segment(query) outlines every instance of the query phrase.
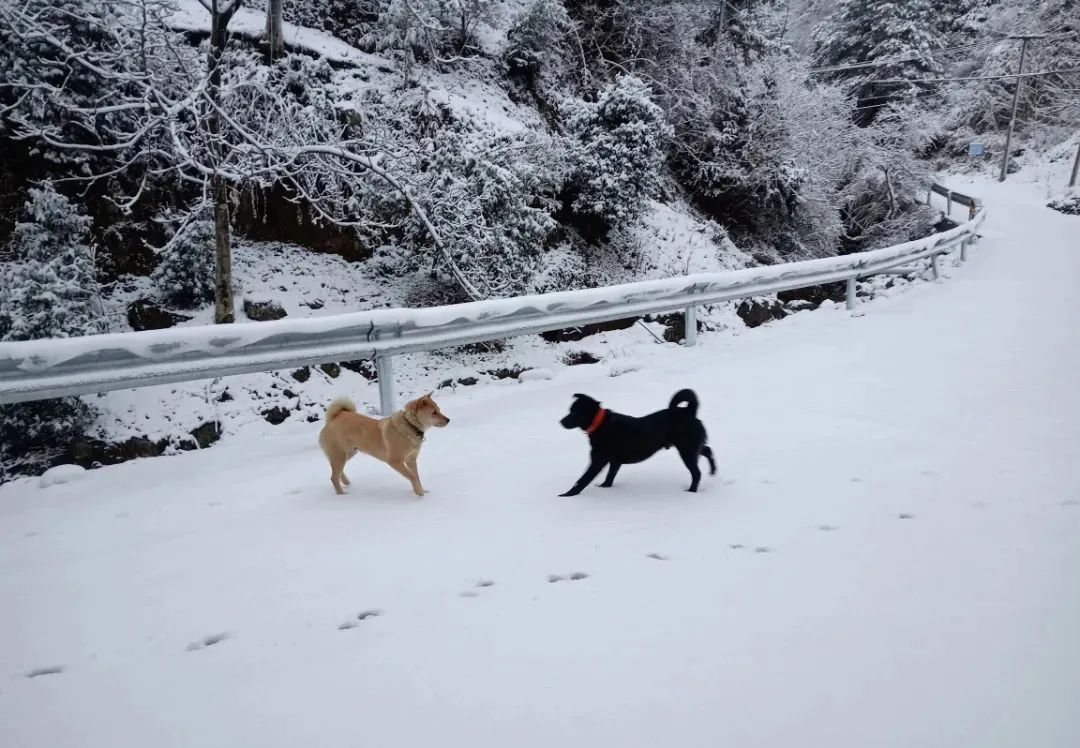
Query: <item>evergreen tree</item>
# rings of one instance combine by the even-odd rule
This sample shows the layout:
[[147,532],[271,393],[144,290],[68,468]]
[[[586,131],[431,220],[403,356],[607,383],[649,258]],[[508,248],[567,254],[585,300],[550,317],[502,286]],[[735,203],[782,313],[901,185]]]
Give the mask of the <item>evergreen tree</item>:
[[537,0],[516,19],[507,32],[507,45],[502,56],[507,69],[511,75],[519,77],[531,85],[548,69],[555,67],[566,46],[565,40],[572,27],[572,23],[560,0]]
[[199,304],[214,301],[214,227],[212,221],[198,220],[187,224],[161,251],[159,263],[151,277],[163,302],[183,307],[193,307]]
[[622,76],[601,90],[595,103],[573,101],[568,104],[568,128],[574,140],[572,147],[574,170],[569,182],[567,195],[575,212],[598,218],[610,227],[630,222],[642,213],[648,198],[653,196],[659,188],[659,176],[671,130],[660,107],[652,101],[648,87],[638,77]]
[[50,182],[40,189],[32,189],[25,207],[27,220],[16,225],[8,251],[14,260],[8,270],[7,294],[0,312],[0,340],[15,341],[78,336],[98,331],[99,316],[95,306],[96,279],[93,252],[88,243],[91,220],[85,216],[63,195],[57,192]]
[[874,83],[882,80],[915,79],[938,75],[944,71],[937,55],[943,44],[938,20],[941,16],[938,6],[933,0],[841,0],[834,13],[815,30],[816,42],[814,52],[816,64],[822,67],[842,67],[868,62],[881,63],[870,66],[850,68],[834,71],[831,77],[849,82],[856,88],[861,105],[884,104],[905,92],[910,86]]
[[[31,189],[26,206],[26,220],[16,225],[8,251],[14,259],[3,268],[0,288],[0,341],[20,341],[78,336],[100,331],[98,311],[95,307],[96,283],[93,252],[88,243],[90,219],[82,215],[68,199],[47,183],[40,189]],[[82,433],[92,416],[89,409],[78,397],[0,406],[0,461],[22,459],[27,451],[58,447]]]

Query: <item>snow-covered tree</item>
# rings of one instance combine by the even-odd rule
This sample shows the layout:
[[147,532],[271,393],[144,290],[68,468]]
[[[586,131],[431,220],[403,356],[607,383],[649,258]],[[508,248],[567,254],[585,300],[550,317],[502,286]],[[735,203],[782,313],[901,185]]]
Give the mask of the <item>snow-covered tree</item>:
[[151,277],[159,296],[165,303],[181,307],[191,307],[214,300],[214,227],[212,222],[205,220],[193,220],[180,228],[159,254],[159,263]]
[[647,199],[656,193],[660,184],[660,172],[665,156],[666,143],[672,132],[662,110],[651,98],[649,88],[638,78],[626,74],[601,89],[595,102],[572,100],[565,102],[567,129],[570,135],[573,170],[566,186],[567,197],[574,212],[597,218],[610,226],[631,222],[643,211]]
[[[18,341],[79,336],[102,331],[100,310],[97,305],[96,280],[93,251],[89,243],[90,219],[80,213],[68,199],[47,183],[39,189],[31,189],[25,208],[25,220],[17,223],[7,253],[13,260],[0,267],[0,341]],[[0,406],[0,459],[6,459],[27,450],[58,445],[82,432],[90,417],[90,410],[76,397],[55,400]]]
[[93,251],[89,243],[90,220],[49,183],[31,191],[25,207],[26,220],[17,223],[6,253],[13,258],[9,266],[4,302],[0,310],[0,340],[28,340],[77,336],[99,331],[100,311],[96,307],[96,277]]
[[[486,297],[521,294],[528,288],[538,268],[548,238],[555,228],[552,200],[547,196],[555,191],[557,176],[544,162],[538,163],[533,156],[542,147],[532,138],[488,138],[459,127],[447,127],[433,138],[422,168],[426,176],[421,199],[429,215],[440,225],[443,239],[458,267]],[[428,244],[425,229],[413,215],[406,218],[407,239],[419,248]]]
[[507,32],[507,44],[502,55],[509,75],[519,77],[532,86],[544,71],[557,66],[560,58],[564,56],[568,47],[567,38],[572,29],[572,22],[560,0],[536,0],[515,19]]
[[820,67],[831,69],[830,77],[848,82],[858,91],[859,100],[865,105],[883,104],[911,89],[909,85],[875,82],[897,80],[915,80],[939,74],[944,70],[938,56],[942,43],[937,3],[932,0],[841,0],[832,15],[815,30],[816,43],[814,50],[815,62]]

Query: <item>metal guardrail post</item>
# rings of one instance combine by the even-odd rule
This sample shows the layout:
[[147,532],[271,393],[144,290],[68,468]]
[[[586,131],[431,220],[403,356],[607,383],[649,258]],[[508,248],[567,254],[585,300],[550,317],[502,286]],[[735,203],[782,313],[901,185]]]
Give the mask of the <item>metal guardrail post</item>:
[[857,298],[856,277],[852,276],[846,280],[846,309],[850,311],[855,309],[857,302]]
[[952,195],[952,191],[950,190],[947,195],[947,203],[946,216],[951,218],[952,204],[953,199]]
[[935,254],[931,256],[931,264],[932,272],[934,280],[940,280],[940,273],[939,260],[940,254]]
[[966,236],[962,241],[960,245],[960,260],[965,263],[967,259],[967,250],[970,239]]
[[380,402],[380,413],[384,416],[390,416],[395,411],[394,396],[394,388],[392,358],[390,355],[376,355],[376,364]]
[[689,347],[697,344],[697,314],[695,305],[691,305],[685,308],[684,315],[684,324],[685,328],[684,339],[684,345]]

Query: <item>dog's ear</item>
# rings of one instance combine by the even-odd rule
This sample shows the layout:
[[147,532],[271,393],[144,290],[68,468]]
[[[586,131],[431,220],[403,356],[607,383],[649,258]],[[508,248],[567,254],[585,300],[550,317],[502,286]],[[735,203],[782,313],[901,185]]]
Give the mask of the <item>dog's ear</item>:
[[572,396],[576,399],[587,398],[590,397],[586,395],[581,393],[576,393]]

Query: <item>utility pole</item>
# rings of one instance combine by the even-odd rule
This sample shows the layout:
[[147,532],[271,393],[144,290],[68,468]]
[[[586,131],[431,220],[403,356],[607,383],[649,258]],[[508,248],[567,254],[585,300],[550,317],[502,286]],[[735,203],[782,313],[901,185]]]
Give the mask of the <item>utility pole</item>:
[[1031,34],[1027,35],[1013,35],[1008,38],[1022,40],[1020,58],[1010,117],[1005,146],[1003,153],[999,177],[999,182],[1004,182],[1006,178],[1007,168],[1011,150],[1011,142],[1014,129],[1020,91],[1022,86],[1023,78],[1019,77],[1023,72],[1027,44],[1030,39],[1044,38],[1046,34]]

